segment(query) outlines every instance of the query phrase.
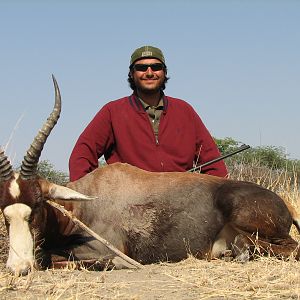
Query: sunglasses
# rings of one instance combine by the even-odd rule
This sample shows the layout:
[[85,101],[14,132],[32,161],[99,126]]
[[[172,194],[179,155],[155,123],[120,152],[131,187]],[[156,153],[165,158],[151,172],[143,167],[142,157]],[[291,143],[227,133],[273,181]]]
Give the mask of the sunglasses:
[[135,64],[133,67],[134,70],[136,71],[145,72],[147,71],[149,67],[153,70],[151,71],[160,71],[164,69],[164,65],[161,63],[156,63],[152,64]]

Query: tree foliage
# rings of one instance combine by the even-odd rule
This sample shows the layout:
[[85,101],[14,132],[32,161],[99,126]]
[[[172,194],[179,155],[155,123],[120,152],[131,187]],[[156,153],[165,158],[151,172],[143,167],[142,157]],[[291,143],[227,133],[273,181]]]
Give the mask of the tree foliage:
[[39,162],[38,165],[37,169],[38,175],[52,182],[57,184],[64,185],[68,182],[69,178],[67,173],[60,171],[55,170],[54,166],[47,160],[43,160]]
[[[256,147],[253,147],[247,150],[226,159],[226,163],[229,168],[232,164],[242,163],[246,165],[253,166],[253,165],[266,167],[272,170],[285,170],[289,172],[294,173],[299,177],[300,173],[300,160],[296,160],[290,159],[288,154],[283,150],[285,149],[281,147],[269,146],[260,146]],[[215,139],[217,145],[219,149],[222,154],[226,154],[234,151],[239,148],[241,143],[229,137],[222,139]]]
[[219,139],[215,138],[215,141],[220,151],[223,155],[234,151],[237,149],[238,149],[240,142],[236,141],[233,139],[229,137],[227,137],[223,139]]

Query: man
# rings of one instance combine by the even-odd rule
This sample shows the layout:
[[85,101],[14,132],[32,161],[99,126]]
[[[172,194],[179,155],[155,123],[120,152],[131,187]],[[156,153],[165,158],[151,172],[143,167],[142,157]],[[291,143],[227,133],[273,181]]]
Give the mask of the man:
[[[128,81],[133,91],[133,95],[107,103],[95,116],[79,137],[69,159],[70,181],[76,180],[98,167],[98,160],[103,154],[108,164],[122,162],[131,164],[145,170],[157,172],[162,171],[187,171],[193,167],[204,163],[220,156],[219,152],[213,139],[198,115],[190,105],[182,100],[166,96],[163,91],[168,78],[164,55],[160,49],[152,46],[144,46],[135,50],[131,57],[128,77]],[[200,172],[221,177],[228,175],[223,160],[203,168]]]

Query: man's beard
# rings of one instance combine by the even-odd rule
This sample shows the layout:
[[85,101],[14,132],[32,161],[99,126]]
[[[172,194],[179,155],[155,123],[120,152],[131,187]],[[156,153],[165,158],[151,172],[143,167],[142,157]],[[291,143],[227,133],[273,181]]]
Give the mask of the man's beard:
[[163,83],[159,84],[161,85],[154,87],[156,88],[148,88],[142,85],[138,84],[136,84],[136,87],[137,91],[138,91],[144,94],[148,95],[152,95],[162,91],[162,89]]
[[137,91],[138,91],[144,94],[151,95],[155,94],[161,91],[161,86],[157,87],[159,88],[152,89],[148,89],[143,87],[137,87]]

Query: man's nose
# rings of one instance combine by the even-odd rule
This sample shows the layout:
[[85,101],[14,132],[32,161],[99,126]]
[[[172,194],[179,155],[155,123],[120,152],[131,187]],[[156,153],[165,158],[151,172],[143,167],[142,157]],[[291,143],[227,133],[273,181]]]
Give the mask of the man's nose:
[[146,72],[146,76],[149,77],[153,77],[154,75],[152,70],[150,66],[149,66]]

